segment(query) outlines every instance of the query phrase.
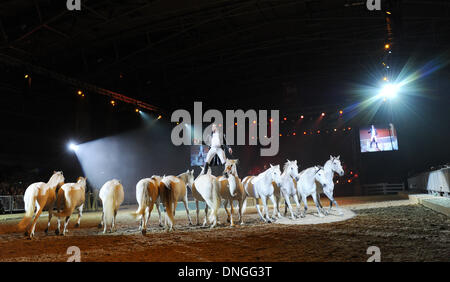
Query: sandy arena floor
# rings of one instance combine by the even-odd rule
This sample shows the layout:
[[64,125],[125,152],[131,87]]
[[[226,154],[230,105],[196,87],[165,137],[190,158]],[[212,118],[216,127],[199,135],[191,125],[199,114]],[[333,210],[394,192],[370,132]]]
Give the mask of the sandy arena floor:
[[[52,220],[51,232],[45,236],[44,231],[47,219],[46,212],[39,222],[34,240],[26,240],[22,233],[15,232],[15,226],[19,220],[17,215],[0,216],[0,261],[65,261],[70,256],[66,254],[68,246],[76,246],[81,249],[81,261],[360,261],[366,261],[368,257],[366,251],[369,246],[377,246],[381,249],[381,261],[450,261],[450,218],[419,205],[413,205],[408,201],[395,196],[386,198],[343,198],[338,200],[349,213],[353,212],[357,215],[344,221],[330,223],[306,225],[266,224],[260,222],[254,208],[248,208],[245,218],[245,225],[231,228],[225,225],[226,217],[222,208],[220,218],[222,222],[218,228],[212,230],[196,226],[187,226],[186,213],[177,211],[175,231],[170,233],[164,232],[157,224],[157,216],[153,215],[146,237],[138,231],[138,225],[129,214],[131,209],[120,210],[118,217],[118,229],[116,233],[103,235],[97,227],[100,219],[100,212],[85,213],[81,223],[81,228],[74,228],[75,220],[73,215],[67,236],[56,236],[53,232],[56,226],[56,219]],[[310,205],[310,211],[306,218],[318,220],[314,206]],[[195,223],[195,212],[191,213]]]

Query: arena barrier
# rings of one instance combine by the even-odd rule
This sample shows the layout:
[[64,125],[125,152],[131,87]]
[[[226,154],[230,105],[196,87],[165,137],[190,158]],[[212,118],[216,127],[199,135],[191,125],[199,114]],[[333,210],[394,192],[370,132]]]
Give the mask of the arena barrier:
[[423,191],[427,191],[427,193],[432,195],[450,197],[450,191],[449,187],[450,179],[450,167],[447,166],[440,169],[432,171],[424,172],[412,177],[408,178],[408,187],[410,190]]
[[23,212],[24,210],[24,204],[23,195],[15,195],[13,196],[0,196],[0,214],[10,213],[17,212]]
[[393,184],[385,183],[378,183],[376,184],[371,184],[363,185],[363,190],[364,188],[365,195],[383,195],[396,194],[405,190],[404,184],[402,183]]

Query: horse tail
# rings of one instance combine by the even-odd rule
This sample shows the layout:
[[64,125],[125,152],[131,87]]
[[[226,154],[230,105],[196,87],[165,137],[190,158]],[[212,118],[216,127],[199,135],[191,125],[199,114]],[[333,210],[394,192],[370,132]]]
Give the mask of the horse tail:
[[[62,190],[64,191],[60,194],[65,198],[59,198],[58,201],[58,212],[52,212],[54,216],[60,217],[64,217],[72,215],[73,211],[75,207],[74,206],[71,202],[71,199],[69,195],[68,194],[69,191],[68,191]],[[64,204],[64,209],[61,211],[63,212],[59,212],[60,204]]]
[[25,229],[30,223],[33,216],[35,210],[35,206],[37,198],[37,193],[36,189],[37,189],[36,185],[32,185],[27,188],[25,192],[24,197],[25,214],[23,218],[18,224],[18,229],[21,231],[25,230]]
[[116,187],[118,187],[117,183],[112,183],[113,186],[109,191],[106,196],[105,201],[103,204],[103,209],[105,220],[104,224],[107,225],[108,223],[112,224],[112,220],[113,220],[116,203],[116,197],[117,199],[116,192],[117,191]]
[[142,193],[140,199],[136,199],[138,200],[139,208],[134,212],[130,214],[135,218],[140,217],[137,219],[141,219],[145,215],[146,207],[150,205],[149,200],[150,196],[149,195],[148,190],[150,183],[150,181],[141,181],[143,182],[138,182],[136,189],[136,194],[138,190],[138,189],[142,189]]
[[170,224],[173,225],[174,219],[173,217],[172,192],[170,181],[163,179],[160,183],[160,185],[161,199],[166,210],[166,217],[169,217]]
[[218,181],[215,180],[214,179],[212,184],[213,186],[213,197],[212,208],[214,209],[213,212],[210,213],[209,217],[209,221],[212,222],[217,219],[217,214],[221,204],[221,201],[219,189],[220,188],[219,185]]

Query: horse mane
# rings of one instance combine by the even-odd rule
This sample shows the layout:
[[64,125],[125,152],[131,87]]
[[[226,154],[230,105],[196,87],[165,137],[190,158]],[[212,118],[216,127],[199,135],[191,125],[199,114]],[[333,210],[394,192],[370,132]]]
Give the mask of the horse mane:
[[269,168],[263,172],[256,176],[251,180],[252,184],[254,184],[262,179],[266,174],[267,173],[273,169],[275,167],[271,167]]

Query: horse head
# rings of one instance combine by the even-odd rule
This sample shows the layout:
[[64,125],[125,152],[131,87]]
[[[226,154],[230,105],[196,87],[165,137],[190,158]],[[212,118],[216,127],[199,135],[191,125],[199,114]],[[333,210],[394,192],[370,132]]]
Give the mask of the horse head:
[[340,155],[336,157],[334,157],[330,155],[331,167],[332,171],[337,173],[339,176],[343,176],[344,175],[344,171],[342,167],[340,159]]
[[297,181],[299,180],[299,175],[297,161],[298,160],[292,161],[287,160],[287,161],[284,166],[283,173],[285,173],[289,175],[289,176],[293,178]]
[[271,163],[270,166],[270,172],[269,172],[271,176],[272,182],[274,182],[277,184],[275,185],[281,186],[281,175],[280,166],[278,165],[274,166],[273,167]]
[[315,166],[315,180],[321,184],[324,188],[327,186],[328,182],[327,177],[326,179],[324,168],[321,166]]
[[53,174],[49,180],[48,183],[50,186],[51,187],[60,187],[65,184],[64,183],[65,179],[62,171],[54,171]]

